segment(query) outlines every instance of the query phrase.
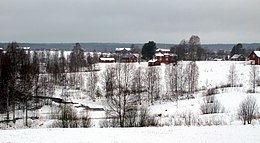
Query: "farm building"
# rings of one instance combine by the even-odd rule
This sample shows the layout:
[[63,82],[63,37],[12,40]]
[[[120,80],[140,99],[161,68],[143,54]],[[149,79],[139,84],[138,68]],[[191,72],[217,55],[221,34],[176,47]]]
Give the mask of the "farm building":
[[244,58],[246,57],[240,54],[234,54],[230,59],[230,60],[235,61],[245,61],[246,58]]
[[133,55],[135,54],[127,53],[129,54],[125,54],[120,57],[120,62],[129,63],[133,62],[137,62],[137,56]]
[[126,54],[131,51],[131,48],[116,48],[115,51],[116,54]]
[[260,65],[260,51],[255,51],[251,52],[251,53],[248,57],[250,62],[252,63],[250,64],[256,65]]
[[160,66],[161,65],[161,61],[160,63],[157,59],[153,59],[148,61],[148,66]]
[[99,62],[102,63],[111,63],[115,62],[115,59],[113,58],[101,57],[103,58],[99,58]]
[[155,60],[156,58],[159,62],[168,64],[169,63],[173,63],[177,62],[177,55],[172,53],[170,50],[171,49],[157,49],[155,55]]

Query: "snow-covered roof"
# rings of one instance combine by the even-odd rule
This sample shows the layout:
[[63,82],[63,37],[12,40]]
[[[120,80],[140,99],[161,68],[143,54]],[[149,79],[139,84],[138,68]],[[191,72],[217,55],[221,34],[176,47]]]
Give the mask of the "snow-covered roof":
[[232,59],[236,59],[240,57],[240,55],[239,54],[235,54],[230,58]]
[[254,52],[258,58],[259,56],[260,58],[260,51],[254,51]]
[[125,50],[130,51],[132,49],[130,48],[116,48],[115,51],[121,51],[125,49]]
[[112,58],[108,58],[104,57],[105,58],[100,58],[101,61],[114,61],[116,59]]
[[158,60],[156,59],[152,59],[147,62],[156,62]]
[[157,52],[161,51],[164,52],[170,52],[170,49],[162,49],[160,48],[155,51]]
[[155,55],[156,57],[160,57],[164,56],[164,54],[160,53],[156,53]]
[[30,50],[29,49],[31,48],[29,47],[16,47],[16,49]]
[[170,54],[170,56],[175,57],[179,56],[176,54]]

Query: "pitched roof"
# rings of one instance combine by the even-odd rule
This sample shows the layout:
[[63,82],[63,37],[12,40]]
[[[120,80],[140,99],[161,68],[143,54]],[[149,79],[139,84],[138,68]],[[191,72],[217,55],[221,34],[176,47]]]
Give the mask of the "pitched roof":
[[160,51],[165,52],[170,52],[170,49],[163,49],[159,48],[155,51],[158,52]]
[[99,59],[102,61],[114,61],[116,59],[112,58],[108,58],[104,57]]
[[158,60],[156,59],[152,59],[147,62],[151,63],[156,62]]
[[164,56],[164,54],[160,53],[156,53],[155,55],[156,57],[160,57]]
[[236,54],[235,54],[230,58],[232,59],[236,59],[240,57],[242,55]]
[[121,51],[125,49],[125,50],[130,51],[132,49],[130,48],[116,48],[115,51]]
[[137,57],[133,54],[130,53],[123,55],[122,58],[129,58],[133,56]]
[[255,55],[260,58],[260,51],[254,51]]

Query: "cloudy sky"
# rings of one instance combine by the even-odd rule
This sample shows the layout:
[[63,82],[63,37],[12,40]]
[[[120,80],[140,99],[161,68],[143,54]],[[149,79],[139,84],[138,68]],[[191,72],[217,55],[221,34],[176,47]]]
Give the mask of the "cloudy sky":
[[260,42],[260,0],[0,0],[0,42],[9,42],[13,41],[22,42],[104,42],[143,43],[152,40],[159,43],[178,43],[183,39],[188,39],[192,35],[198,35],[201,39],[201,43],[224,43],[253,42]]

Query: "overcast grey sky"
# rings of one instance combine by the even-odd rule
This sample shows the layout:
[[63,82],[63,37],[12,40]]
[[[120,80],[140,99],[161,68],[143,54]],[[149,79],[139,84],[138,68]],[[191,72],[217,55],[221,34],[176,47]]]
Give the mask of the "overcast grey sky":
[[0,42],[9,42],[13,41],[22,42],[128,42],[137,42],[142,43],[151,40],[162,43],[178,43],[183,39],[188,39],[192,35],[198,35],[201,39],[201,43],[227,43],[250,42],[260,42],[260,0],[0,0]]

